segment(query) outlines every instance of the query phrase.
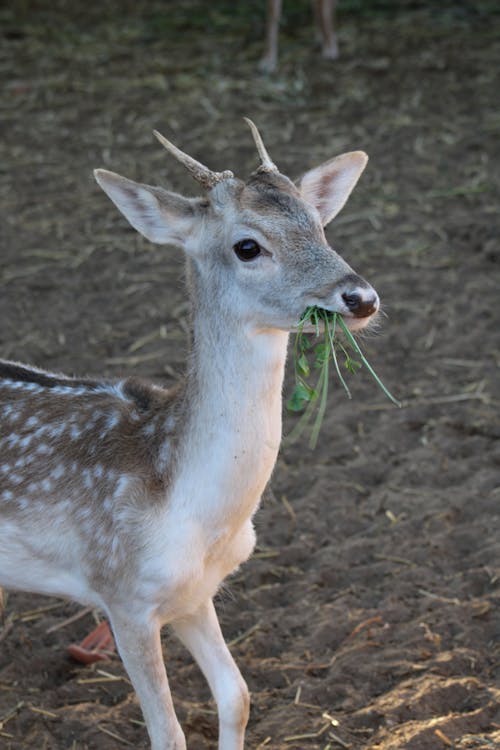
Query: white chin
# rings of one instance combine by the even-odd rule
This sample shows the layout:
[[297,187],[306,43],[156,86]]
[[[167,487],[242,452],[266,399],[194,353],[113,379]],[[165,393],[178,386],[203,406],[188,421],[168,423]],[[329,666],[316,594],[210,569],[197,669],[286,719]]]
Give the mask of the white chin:
[[364,329],[373,320],[373,316],[362,318],[349,317],[343,316],[344,321],[351,332],[352,331],[358,331]]

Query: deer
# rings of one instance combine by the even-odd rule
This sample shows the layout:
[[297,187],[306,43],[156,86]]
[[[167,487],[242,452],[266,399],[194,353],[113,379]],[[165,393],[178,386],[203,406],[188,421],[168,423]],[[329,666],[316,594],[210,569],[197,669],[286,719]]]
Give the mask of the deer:
[[219,750],[242,750],[249,713],[249,690],[224,640],[213,601],[222,582],[249,558],[257,541],[252,520],[276,462],[282,431],[282,389],[288,340],[306,306],[318,305],[342,315],[350,330],[363,330],[377,315],[380,300],[374,289],[329,245],[323,229],[343,207],[365,167],[368,158],[362,150],[345,153],[305,172],[296,183],[282,173],[270,158],[257,127],[247,119],[261,163],[245,181],[229,171],[214,172],[154,131],[162,146],[183,165],[202,188],[202,197],[186,197],[157,186],[139,183],[100,168],[94,172],[98,184],[133,227],[151,242],[176,247],[184,252],[190,306],[190,353],[184,378],[171,389],[134,375],[115,380],[72,377],[9,361],[0,361],[0,585],[5,588],[67,598],[101,610],[110,622],[120,656],[140,702],[152,750],[186,750],[186,739],[175,713],[162,652],[160,630],[167,623],[195,658],[209,685],[218,710]]
[[[337,36],[335,32],[335,12],[337,0],[312,0],[313,11],[318,38],[321,42],[323,59],[336,60],[339,56]],[[278,49],[279,27],[282,9],[282,0],[267,0],[265,52],[259,63],[259,70],[264,73],[276,72],[278,60]]]

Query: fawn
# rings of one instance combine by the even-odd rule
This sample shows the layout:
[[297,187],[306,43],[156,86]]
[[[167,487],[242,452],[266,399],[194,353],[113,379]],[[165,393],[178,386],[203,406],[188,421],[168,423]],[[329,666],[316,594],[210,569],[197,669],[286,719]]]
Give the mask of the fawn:
[[[334,29],[334,21],[336,0],[312,0],[313,9],[318,37],[320,38],[322,47],[322,56],[326,59],[334,60],[338,58],[338,45],[337,36]],[[259,64],[259,69],[266,74],[276,71],[278,59],[278,46],[279,28],[282,6],[282,0],[267,0],[266,35],[266,41],[265,52]]]
[[281,392],[289,334],[308,305],[317,305],[341,313],[351,329],[361,329],[375,316],[379,305],[377,294],[327,243],[323,228],[342,208],[366,164],[367,156],[359,151],[341,155],[304,174],[297,185],[278,171],[270,158],[255,125],[248,120],[262,163],[245,183],[228,171],[213,172],[156,133],[160,141],[191,173],[206,191],[203,198],[188,198],[157,187],[137,183],[109,171],[95,170],[96,180],[136,230],[153,242],[179,246],[186,253],[188,289],[192,307],[192,347],[185,379],[170,391],[135,376],[119,381],[75,379],[10,362],[0,361],[0,584],[5,587],[71,598],[102,609],[109,618],[120,654],[138,696],[154,750],[184,750],[185,737],[175,715],[161,649],[160,627],[167,622],[196,659],[207,679],[219,710],[219,750],[242,750],[249,709],[248,689],[223,639],[212,600],[223,579],[251,555],[255,542],[252,518],[276,460],[281,437]]

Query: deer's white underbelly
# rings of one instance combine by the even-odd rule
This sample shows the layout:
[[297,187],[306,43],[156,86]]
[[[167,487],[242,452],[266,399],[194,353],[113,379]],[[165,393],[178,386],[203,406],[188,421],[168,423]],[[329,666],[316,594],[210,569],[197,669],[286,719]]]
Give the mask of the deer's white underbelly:
[[100,597],[90,586],[83,566],[78,563],[80,540],[67,529],[61,528],[56,521],[50,529],[42,523],[32,536],[23,526],[13,521],[2,519],[0,523],[0,586],[16,590],[21,590],[54,596],[60,596],[101,607]]

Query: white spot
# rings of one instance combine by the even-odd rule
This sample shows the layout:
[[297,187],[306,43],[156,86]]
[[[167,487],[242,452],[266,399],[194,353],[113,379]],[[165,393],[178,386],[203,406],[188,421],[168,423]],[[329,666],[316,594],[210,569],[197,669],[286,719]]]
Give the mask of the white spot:
[[96,464],[93,469],[94,476],[98,479],[102,477],[104,472],[101,464]]
[[26,422],[26,428],[30,428],[34,427],[38,425],[39,421],[38,417],[33,415],[28,418]]
[[162,473],[162,472],[166,471],[169,462],[171,458],[171,453],[170,442],[165,439],[160,448],[158,453],[157,464],[158,471]]
[[122,475],[119,479],[115,487],[113,495],[115,499],[120,497],[125,491],[129,483],[129,479],[126,475]]
[[52,483],[48,478],[44,478],[41,483],[42,489],[46,492],[51,492],[52,490]]
[[143,433],[145,436],[149,436],[153,435],[156,430],[156,425],[155,421],[150,421],[143,429]]
[[112,429],[118,424],[120,420],[120,416],[118,412],[114,412],[108,416],[105,422],[105,426],[107,430],[111,430]]
[[42,455],[46,455],[52,452],[52,450],[48,444],[46,443],[40,443],[37,447],[35,452]]
[[66,428],[66,424],[67,423],[63,422],[58,424],[53,425],[49,425],[46,427],[46,431],[49,437],[56,438],[60,437]]
[[19,447],[23,450],[29,447],[33,437],[33,435],[27,435],[19,441]]
[[10,433],[8,437],[7,438],[7,443],[11,446],[17,445],[19,443],[20,439],[19,435],[16,433]]
[[56,480],[61,478],[65,473],[65,466],[61,463],[60,462],[51,472],[51,477]]
[[174,430],[176,422],[175,421],[174,417],[170,415],[166,419],[164,424],[164,428],[166,432],[171,432]]
[[0,470],[4,473],[6,473],[10,472],[11,467],[10,464],[6,463],[4,463],[0,466]]
[[14,465],[14,468],[20,468],[24,467],[28,460],[23,457],[21,457],[17,459]]
[[79,438],[81,434],[81,430],[75,425],[73,425],[70,430],[70,436],[72,440],[75,440]]
[[61,386],[56,386],[50,389],[51,393],[59,395],[66,395],[79,396],[86,395],[91,392],[88,388],[81,386],[73,386],[69,385],[67,386],[59,385]]
[[29,382],[8,380],[9,379],[4,379],[0,381],[0,387],[11,388],[17,390],[24,390],[32,392],[39,392],[43,390],[42,386],[38,384]]
[[46,432],[50,430],[50,426],[45,424],[36,429],[33,435],[34,438],[38,438]]
[[23,477],[15,472],[10,474],[9,478],[11,482],[15,484],[19,484],[23,481]]
[[2,493],[2,500],[7,501],[9,501],[13,499],[14,498],[14,494],[9,490],[4,490]]
[[111,541],[111,554],[113,557],[118,553],[120,541],[118,536],[113,536],[112,540]]
[[9,418],[12,413],[14,409],[14,408],[13,404],[8,404],[2,408],[2,416],[7,419]]
[[82,473],[83,479],[84,484],[86,488],[90,489],[94,486],[94,482],[91,473],[89,469],[84,469]]
[[105,511],[108,512],[113,508],[113,502],[111,498],[110,497],[106,497],[104,501],[102,506]]

